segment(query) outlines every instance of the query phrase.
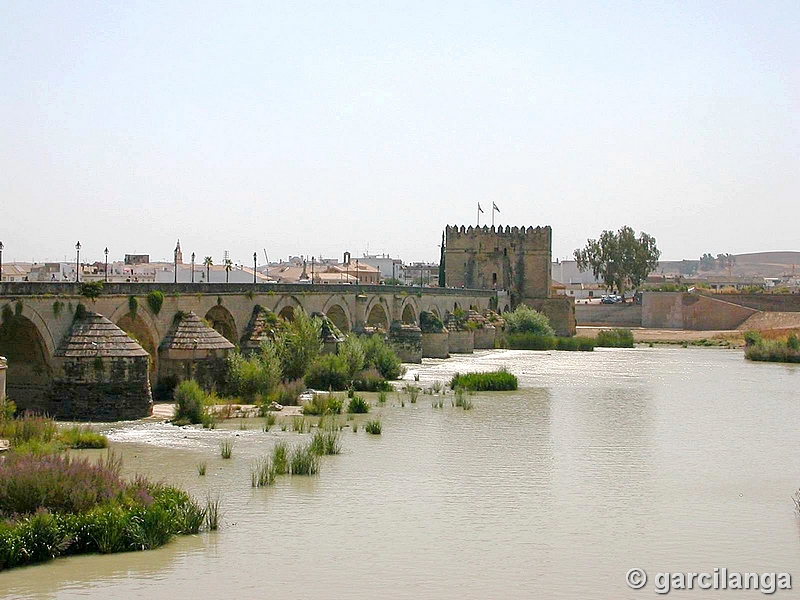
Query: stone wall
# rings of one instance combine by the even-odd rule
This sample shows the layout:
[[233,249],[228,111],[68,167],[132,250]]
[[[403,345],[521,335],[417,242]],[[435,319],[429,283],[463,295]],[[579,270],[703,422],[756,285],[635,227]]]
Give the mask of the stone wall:
[[773,312],[800,312],[800,294],[728,294],[708,295],[703,293],[704,296],[747,307],[760,311]]
[[396,322],[391,325],[389,336],[389,340],[395,351],[402,362],[409,363],[421,363],[423,355],[422,340],[422,333],[419,327]]
[[449,330],[449,353],[465,353],[470,354],[474,352],[474,333],[470,330],[459,331],[455,330]]
[[575,304],[575,311],[577,325],[591,325],[615,327],[642,327],[642,308],[641,304],[625,303],[615,304]]
[[575,306],[573,298],[560,296],[559,297],[536,299],[525,299],[524,304],[538,311],[543,313],[548,317],[551,326],[557,335],[562,336],[571,336],[575,335],[576,331]]
[[149,361],[146,356],[106,359],[97,358],[63,359],[58,360],[55,376],[48,393],[35,400],[32,406],[22,407],[46,413],[57,418],[67,418],[73,420],[104,421],[129,420],[142,418],[152,414],[152,398],[149,381]]
[[496,328],[493,326],[486,326],[473,330],[474,338],[474,349],[489,349],[494,348],[496,333]]
[[422,332],[422,354],[423,358],[439,358],[444,359],[449,357],[449,335],[447,332],[437,333],[426,333]]
[[729,302],[702,295],[677,292],[644,292],[642,302],[642,326],[650,328],[668,328],[694,330],[733,330],[758,311]]

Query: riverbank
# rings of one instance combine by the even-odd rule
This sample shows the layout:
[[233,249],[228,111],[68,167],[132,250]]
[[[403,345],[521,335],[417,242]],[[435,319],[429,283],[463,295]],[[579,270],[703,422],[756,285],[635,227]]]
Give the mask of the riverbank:
[[[739,330],[726,330],[704,331],[672,329],[629,328],[633,334],[635,343],[643,343],[683,345],[699,345],[744,347],[744,332]],[[600,331],[611,327],[584,326],[577,326],[577,335],[589,337],[595,339]]]

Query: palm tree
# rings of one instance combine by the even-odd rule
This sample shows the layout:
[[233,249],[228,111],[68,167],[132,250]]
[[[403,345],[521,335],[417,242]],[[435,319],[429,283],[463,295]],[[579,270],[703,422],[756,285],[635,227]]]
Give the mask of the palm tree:
[[226,283],[228,283],[229,279],[229,274],[233,267],[232,262],[230,259],[225,259],[224,263],[224,267],[226,274]]
[[203,263],[206,268],[206,278],[207,282],[210,282],[210,267],[213,265],[213,261],[211,256],[206,256],[204,259]]

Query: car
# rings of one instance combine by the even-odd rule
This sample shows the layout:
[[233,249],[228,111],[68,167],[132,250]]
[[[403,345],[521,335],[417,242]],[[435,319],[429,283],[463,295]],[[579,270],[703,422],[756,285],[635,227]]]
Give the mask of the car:
[[603,295],[601,298],[601,304],[613,304],[618,303],[622,301],[622,297],[617,295],[611,294],[609,295]]

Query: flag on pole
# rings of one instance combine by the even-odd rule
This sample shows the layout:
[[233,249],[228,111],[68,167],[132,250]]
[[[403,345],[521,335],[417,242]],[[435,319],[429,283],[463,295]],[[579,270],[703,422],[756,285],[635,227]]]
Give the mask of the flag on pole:
[[500,210],[499,209],[493,201],[493,211],[497,211],[499,214]]
[[480,204],[478,201],[478,209],[479,213],[484,213],[483,209],[482,209]]

